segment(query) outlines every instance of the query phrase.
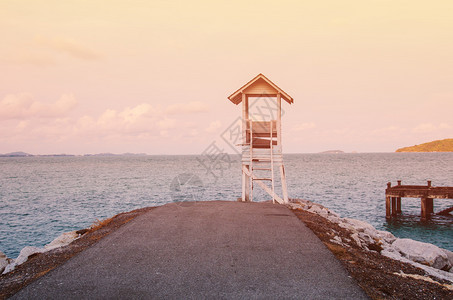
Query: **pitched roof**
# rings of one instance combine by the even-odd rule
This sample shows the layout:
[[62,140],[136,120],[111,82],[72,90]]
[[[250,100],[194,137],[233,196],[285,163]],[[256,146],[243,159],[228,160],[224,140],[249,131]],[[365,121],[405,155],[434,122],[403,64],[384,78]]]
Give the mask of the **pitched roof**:
[[236,105],[242,102],[242,93],[251,96],[274,96],[280,93],[282,98],[290,104],[294,102],[293,98],[290,96],[262,74],[260,73],[254,78],[231,95],[227,98]]

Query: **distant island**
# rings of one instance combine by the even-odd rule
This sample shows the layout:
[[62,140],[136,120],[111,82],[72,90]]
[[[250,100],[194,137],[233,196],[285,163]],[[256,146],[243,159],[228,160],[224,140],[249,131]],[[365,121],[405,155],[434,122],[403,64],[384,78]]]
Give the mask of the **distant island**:
[[0,157],[22,157],[33,156],[33,155],[23,152],[17,151],[19,152],[13,152],[4,154],[0,154]]
[[326,154],[336,154],[345,153],[344,151],[340,150],[330,150],[322,152],[319,153]]
[[453,139],[445,139],[443,140],[438,140],[409,147],[407,147],[401,148],[396,150],[396,152],[453,152]]
[[27,153],[19,151],[17,152],[13,152],[4,154],[0,154],[0,157],[53,157],[74,156],[102,156],[104,157],[109,156],[107,157],[114,156],[145,156],[148,154],[144,153],[137,153],[139,154],[133,153],[129,153],[117,154],[109,153],[89,154],[80,155],[66,154],[56,154],[36,155]]

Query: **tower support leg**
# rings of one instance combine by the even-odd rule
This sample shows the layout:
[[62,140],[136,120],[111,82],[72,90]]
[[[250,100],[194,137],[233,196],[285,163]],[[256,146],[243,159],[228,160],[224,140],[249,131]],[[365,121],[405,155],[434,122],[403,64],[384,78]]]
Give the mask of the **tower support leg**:
[[[242,201],[246,202],[250,201],[250,178],[243,170],[242,172]],[[247,169],[249,169],[249,165],[245,165],[243,166]]]
[[282,188],[283,198],[285,203],[289,203],[287,188],[286,177],[283,163],[280,167],[281,179]]

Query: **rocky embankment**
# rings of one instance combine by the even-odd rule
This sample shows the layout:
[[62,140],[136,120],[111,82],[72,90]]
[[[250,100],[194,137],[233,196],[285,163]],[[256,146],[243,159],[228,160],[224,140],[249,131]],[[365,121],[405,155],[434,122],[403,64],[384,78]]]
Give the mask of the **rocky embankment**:
[[[453,252],[438,247],[434,245],[405,238],[401,239],[396,237],[389,232],[377,230],[371,225],[363,221],[347,218],[342,218],[336,213],[321,205],[305,200],[294,200],[288,206],[294,210],[304,210],[318,215],[341,227],[350,231],[350,238],[343,238],[339,235],[333,235],[330,241],[343,247],[348,247],[352,243],[367,251],[373,251],[392,259],[408,263],[422,269],[428,274],[453,283]],[[83,231],[73,231],[64,233],[42,248],[28,246],[22,249],[18,257],[15,259],[8,258],[4,253],[0,252],[0,274],[5,274],[13,270],[19,265],[23,264],[31,256],[37,253],[44,253],[51,250],[65,246],[82,236]]]
[[80,237],[84,231],[73,231],[71,232],[67,232],[62,234],[50,243],[46,245],[42,248],[31,246],[24,247],[20,252],[19,256],[15,259],[8,258],[5,254],[0,251],[0,274],[5,274],[14,270],[17,266],[22,264],[27,261],[29,257],[38,253],[44,253],[54,249],[59,248],[65,246],[69,244]]
[[[347,218],[342,218],[334,212],[321,205],[304,200],[293,200],[288,206],[308,226],[345,265],[349,272],[372,299],[396,299],[411,298],[436,299],[445,298],[453,292],[453,252],[432,245],[408,239],[399,239],[389,232],[377,230],[371,225],[363,221]],[[42,276],[64,262],[72,256],[89,247],[98,240],[144,212],[148,211],[153,208],[144,208],[137,210],[120,214],[110,219],[102,221],[87,229],[65,233],[47,245],[42,248],[32,247],[25,247],[16,259],[10,259],[0,252],[0,277],[0,299],[6,299],[31,282]]]
[[[438,247],[434,245],[404,238],[404,239],[397,238],[389,232],[377,230],[371,225],[363,221],[347,218],[342,218],[336,213],[321,205],[305,200],[294,200],[288,206],[294,210],[302,210],[313,213],[326,219],[331,222],[336,224],[349,232],[348,238],[332,232],[330,242],[345,248],[358,246],[365,251],[379,253],[384,256],[395,260],[410,264],[423,270],[427,276],[415,275],[419,279],[431,281],[433,277],[453,283],[453,252]],[[401,276],[412,276],[409,274],[401,274]],[[450,285],[449,289],[453,290],[453,285]]]

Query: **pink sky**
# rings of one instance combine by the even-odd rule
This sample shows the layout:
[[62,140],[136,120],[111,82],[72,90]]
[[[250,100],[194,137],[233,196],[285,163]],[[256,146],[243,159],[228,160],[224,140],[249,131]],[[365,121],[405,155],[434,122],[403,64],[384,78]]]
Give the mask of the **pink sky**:
[[214,140],[227,151],[228,146],[221,143],[220,135],[240,114],[240,108],[227,100],[228,96],[259,73],[264,74],[295,99],[293,106],[284,102],[283,133],[283,150],[288,153],[302,153],[338,149],[346,151],[371,152],[393,151],[398,148],[438,139],[453,138],[453,1],[358,0],[354,1],[116,1],[2,0],[0,6],[0,152],[24,151],[35,154],[61,153],[140,152],[151,154],[199,154]]

